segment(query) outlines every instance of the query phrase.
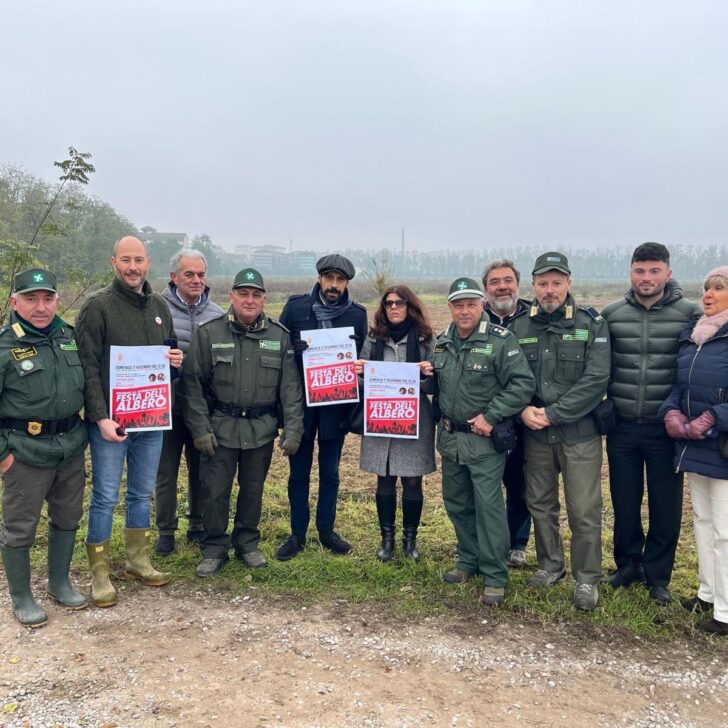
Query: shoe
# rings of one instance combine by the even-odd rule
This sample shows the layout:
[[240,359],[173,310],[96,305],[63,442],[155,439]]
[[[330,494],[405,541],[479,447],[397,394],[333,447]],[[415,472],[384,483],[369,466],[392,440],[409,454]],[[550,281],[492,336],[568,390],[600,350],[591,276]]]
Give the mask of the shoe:
[[639,562],[631,561],[626,565],[616,569],[605,579],[605,583],[614,588],[626,587],[635,582],[645,583],[645,575],[643,565]]
[[666,606],[672,603],[672,596],[668,588],[663,586],[653,586],[649,588],[649,595],[651,599],[661,606]]
[[279,548],[276,552],[276,558],[281,561],[287,561],[295,557],[298,553],[304,549],[305,545],[305,539],[300,539],[294,534],[290,534],[284,543]]
[[319,533],[319,541],[321,545],[338,555],[346,555],[350,553],[352,549],[352,546],[338,535],[335,531],[332,531],[327,533]]
[[417,538],[423,505],[423,499],[410,499],[402,498],[403,548],[403,555],[405,559],[411,559],[417,563],[420,559],[420,554],[417,548]]
[[197,577],[204,578],[213,576],[220,572],[222,568],[228,559],[228,556],[218,558],[203,558],[196,570]]
[[174,535],[159,535],[155,548],[155,552],[159,555],[165,556],[173,553],[176,546]]
[[420,559],[420,554],[417,548],[417,536],[418,528],[415,526],[405,526],[403,530],[403,537],[402,541],[403,547],[403,555],[405,559],[411,559],[417,563]]
[[445,573],[442,578],[443,582],[451,584],[462,584],[474,577],[474,573],[472,572],[461,570],[457,567]]
[[522,568],[526,566],[526,555],[525,550],[519,549],[509,549],[507,556],[507,566],[511,568]]
[[48,530],[48,594],[57,602],[69,609],[78,610],[87,608],[87,599],[73,588],[69,576],[70,566],[76,539],[76,529],[70,530],[59,530],[52,523]]
[[392,494],[381,494],[377,493],[375,497],[376,506],[381,535],[381,546],[377,552],[376,557],[379,561],[386,562],[390,561],[394,556],[395,524],[396,508],[397,506],[396,495]]
[[720,636],[724,636],[728,635],[728,623],[717,620],[713,618],[699,624],[698,627],[701,631],[711,634]]
[[558,582],[562,581],[566,576],[566,570],[556,573],[547,571],[543,569],[539,569],[527,580],[528,586],[541,588],[546,587],[552,587]]
[[499,606],[503,603],[505,596],[505,588],[491,587],[486,586],[484,590],[481,602],[484,607],[495,607]]
[[395,530],[394,526],[381,526],[381,545],[377,552],[376,557],[380,562],[387,562],[392,560],[394,554],[395,534]]
[[91,576],[91,595],[93,603],[98,607],[103,608],[111,607],[117,603],[117,593],[110,580],[110,565],[108,552],[109,548],[109,540],[102,543],[96,544],[86,543],[86,547]]
[[171,574],[156,570],[150,561],[148,549],[150,534],[147,528],[125,528],[125,535],[126,554],[125,569],[126,575],[142,580],[147,586],[163,586],[171,581]]
[[577,583],[574,594],[573,603],[576,608],[586,611],[590,611],[596,608],[598,601],[598,589],[597,585],[582,583]]
[[199,543],[203,541],[206,535],[204,530],[189,530],[186,534],[186,538],[188,542],[193,543]]
[[703,613],[713,611],[713,604],[702,599],[697,595],[692,598],[684,598],[680,600],[681,606],[685,609],[692,612]]
[[247,567],[252,569],[263,568],[267,567],[268,563],[262,553],[258,550],[254,550],[249,552],[244,553],[236,551],[235,554],[236,558],[244,562]]
[[13,612],[18,621],[23,625],[33,628],[41,627],[47,623],[48,619],[47,615],[34,600],[31,587],[30,548],[13,548],[1,547],[2,558],[9,587]]

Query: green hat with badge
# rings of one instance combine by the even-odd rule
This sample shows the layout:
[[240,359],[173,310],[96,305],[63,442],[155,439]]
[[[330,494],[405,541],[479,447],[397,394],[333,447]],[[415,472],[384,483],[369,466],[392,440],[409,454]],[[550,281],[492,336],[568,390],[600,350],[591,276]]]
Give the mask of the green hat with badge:
[[484,295],[478,283],[472,278],[462,277],[457,279],[451,284],[448,295],[448,302],[465,298],[484,298]]
[[55,274],[44,269],[34,268],[19,273],[15,275],[13,283],[13,293],[26,293],[41,290],[57,293],[57,280]]
[[539,275],[552,270],[555,270],[569,276],[571,275],[567,257],[563,253],[552,251],[540,255],[536,260],[532,275]]
[[259,289],[265,292],[265,288],[262,275],[256,270],[252,268],[247,268],[238,272],[234,280],[232,288],[250,287]]

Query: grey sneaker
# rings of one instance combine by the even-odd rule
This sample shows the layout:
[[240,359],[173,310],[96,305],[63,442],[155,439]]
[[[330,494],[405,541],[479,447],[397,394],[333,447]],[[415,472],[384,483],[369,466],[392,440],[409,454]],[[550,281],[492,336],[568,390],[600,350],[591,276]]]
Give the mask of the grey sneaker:
[[196,575],[199,577],[204,578],[213,576],[220,571],[227,560],[227,556],[223,558],[203,558],[196,570]]
[[247,567],[252,569],[263,568],[267,566],[267,561],[263,555],[258,549],[250,552],[240,554],[236,553],[236,557],[244,562]]
[[465,571],[455,568],[444,574],[442,578],[443,582],[453,584],[461,584],[466,582],[475,576],[472,572]]
[[481,602],[484,607],[495,607],[499,606],[503,603],[505,596],[505,588],[491,587],[486,586],[484,590]]
[[543,569],[539,569],[529,578],[527,582],[529,586],[541,588],[554,586],[558,582],[564,579],[566,576],[565,570],[557,573],[547,571]]
[[598,586],[584,583],[577,583],[574,594],[573,602],[575,607],[582,610],[590,611],[596,608],[598,601]]
[[526,564],[526,554],[524,550],[518,549],[512,549],[508,551],[507,560],[507,565],[512,568],[523,568]]

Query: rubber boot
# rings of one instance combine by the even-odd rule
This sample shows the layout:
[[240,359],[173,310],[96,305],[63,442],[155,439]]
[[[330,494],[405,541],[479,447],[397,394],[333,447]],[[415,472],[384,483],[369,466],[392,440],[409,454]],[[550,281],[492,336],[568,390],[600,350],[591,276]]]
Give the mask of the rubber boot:
[[417,536],[423,504],[423,499],[413,500],[402,498],[403,524],[403,550],[405,558],[413,559],[417,563],[420,559],[420,554],[417,548]]
[[150,531],[145,528],[127,528],[125,532],[126,554],[125,570],[127,575],[140,579],[148,586],[161,586],[170,582],[172,576],[168,573],[157,571],[152,564],[149,557],[149,551]]
[[96,544],[86,543],[91,575],[91,595],[93,603],[98,607],[102,608],[111,607],[117,603],[117,594],[109,578],[110,566],[108,553],[109,549],[109,540],[102,543]]
[[76,529],[63,531],[58,529],[51,524],[48,531],[48,594],[56,601],[69,609],[78,610],[88,607],[86,598],[75,590],[70,581],[69,572],[76,536]]
[[40,608],[33,598],[30,580],[30,548],[12,548],[2,547],[2,558],[9,587],[13,612],[18,621],[25,626],[36,628],[45,625],[48,620],[47,614]]
[[380,548],[377,553],[377,559],[383,562],[389,561],[393,558],[395,534],[396,495],[378,494],[375,497],[380,528],[382,540]]

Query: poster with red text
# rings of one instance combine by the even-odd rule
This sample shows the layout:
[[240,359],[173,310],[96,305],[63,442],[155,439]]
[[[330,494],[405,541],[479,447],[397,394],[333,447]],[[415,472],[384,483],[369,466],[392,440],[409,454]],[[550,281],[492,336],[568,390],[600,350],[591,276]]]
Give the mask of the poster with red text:
[[408,363],[375,361],[364,363],[364,435],[412,439],[418,439],[420,393],[420,370],[418,364]]
[[170,364],[164,353],[170,350],[168,346],[110,346],[110,417],[128,432],[172,429],[171,404]]
[[301,337],[308,345],[302,356],[304,371],[306,399],[307,406],[320,406],[359,401],[358,380],[354,367],[354,363],[357,357],[353,327],[343,327],[301,331]]

